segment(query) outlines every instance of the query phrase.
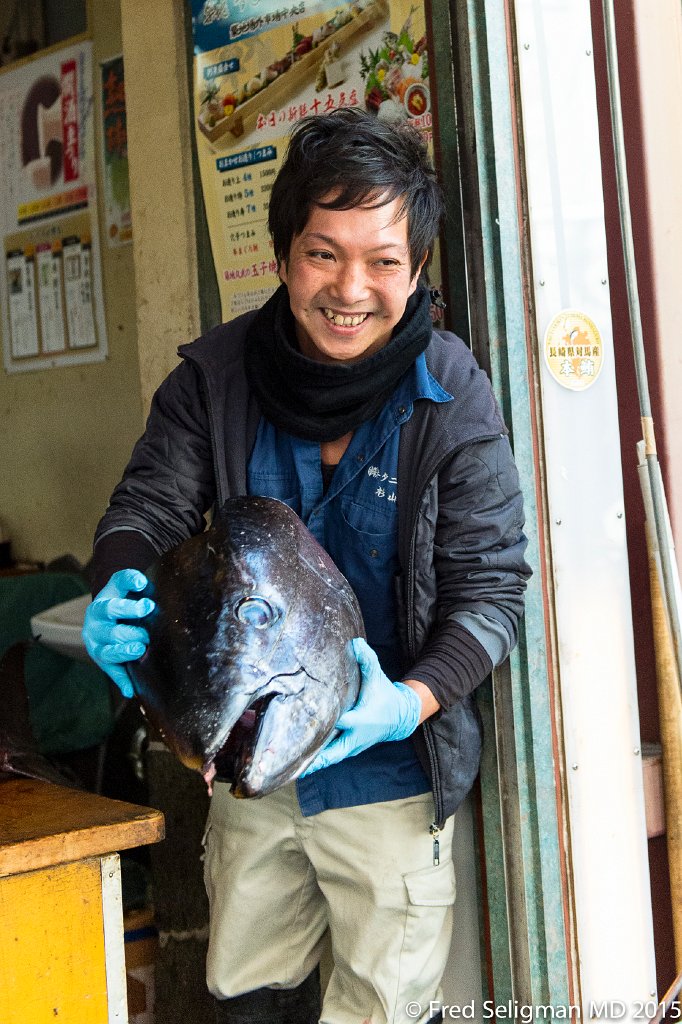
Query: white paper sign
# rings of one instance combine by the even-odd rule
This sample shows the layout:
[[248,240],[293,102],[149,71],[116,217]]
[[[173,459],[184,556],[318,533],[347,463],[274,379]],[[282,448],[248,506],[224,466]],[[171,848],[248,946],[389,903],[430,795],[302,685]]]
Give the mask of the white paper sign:
[[[100,263],[95,168],[94,102],[91,42],[85,42],[59,49],[0,74],[0,223],[6,272],[0,275],[0,297],[5,368],[9,372],[104,360],[107,352]],[[73,259],[65,275],[67,254]]]

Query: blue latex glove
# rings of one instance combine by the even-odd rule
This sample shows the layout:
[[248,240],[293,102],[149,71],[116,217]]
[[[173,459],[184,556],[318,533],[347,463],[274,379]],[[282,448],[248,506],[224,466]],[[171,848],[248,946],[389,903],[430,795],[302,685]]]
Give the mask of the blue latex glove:
[[381,669],[377,655],[364,639],[357,638],[352,641],[354,651],[361,673],[361,684],[358,699],[353,707],[341,715],[336,726],[342,733],[328,741],[304,772],[301,777],[355,755],[378,743],[407,738],[417,728],[422,710],[422,701],[413,689],[400,682],[391,682]]
[[91,658],[114,682],[125,697],[133,697],[133,687],[123,664],[128,661],[136,660],[144,654],[149,641],[148,632],[141,626],[122,624],[120,620],[140,619],[148,615],[156,605],[149,597],[136,600],[126,598],[129,591],[142,591],[148,584],[146,576],[138,570],[125,569],[115,572],[86,610],[82,634],[86,649]]

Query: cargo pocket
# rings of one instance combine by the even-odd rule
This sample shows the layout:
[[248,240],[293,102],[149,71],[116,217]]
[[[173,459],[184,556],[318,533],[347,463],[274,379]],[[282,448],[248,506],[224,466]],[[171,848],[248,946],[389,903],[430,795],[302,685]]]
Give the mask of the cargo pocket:
[[450,949],[452,926],[452,908],[457,890],[453,862],[449,859],[441,865],[403,874],[407,895],[405,928],[399,966],[398,1007],[411,1000],[428,1001],[433,998],[440,984]]
[[407,873],[403,875],[410,903],[413,907],[448,906],[453,904],[456,896],[456,882],[453,862],[449,859],[442,864],[417,871]]

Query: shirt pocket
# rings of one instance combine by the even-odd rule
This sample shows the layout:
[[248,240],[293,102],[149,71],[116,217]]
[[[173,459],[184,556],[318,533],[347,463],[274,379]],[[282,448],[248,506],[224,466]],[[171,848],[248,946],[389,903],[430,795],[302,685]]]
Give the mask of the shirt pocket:
[[335,523],[331,529],[332,555],[341,554],[343,570],[358,598],[363,614],[368,640],[374,648],[394,642],[395,636],[393,579],[398,567],[397,548],[397,522],[395,518],[347,497],[341,501]]
[[249,480],[249,492],[251,496],[258,496],[278,499],[288,505],[297,515],[301,515],[301,498],[297,480],[289,475],[281,476],[274,474],[266,474],[254,473]]
[[384,544],[389,543],[395,546],[397,542],[397,517],[382,510],[358,502],[351,498],[343,498],[340,505],[341,516],[347,527],[357,534],[360,540],[370,544],[374,541]]
[[340,507],[341,521],[344,547],[350,543],[351,553],[346,563],[351,571],[360,572],[365,579],[374,578],[375,585],[379,585],[385,600],[393,600],[393,578],[398,569],[397,554],[397,520],[391,516],[360,504],[352,499],[348,498],[342,500]]

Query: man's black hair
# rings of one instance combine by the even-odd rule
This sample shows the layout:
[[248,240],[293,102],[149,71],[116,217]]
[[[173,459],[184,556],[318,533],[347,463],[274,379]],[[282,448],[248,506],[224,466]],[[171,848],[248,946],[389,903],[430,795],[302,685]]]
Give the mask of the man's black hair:
[[359,206],[380,207],[398,198],[401,202],[398,219],[406,214],[411,271],[414,276],[423,257],[427,254],[424,272],[428,268],[444,208],[442,193],[421,134],[407,122],[390,125],[357,108],[341,108],[328,113],[303,119],[293,130],[285,160],[273,185],[269,209],[269,227],[278,263],[286,263],[293,238],[304,231],[313,205],[335,210],[353,209]]

